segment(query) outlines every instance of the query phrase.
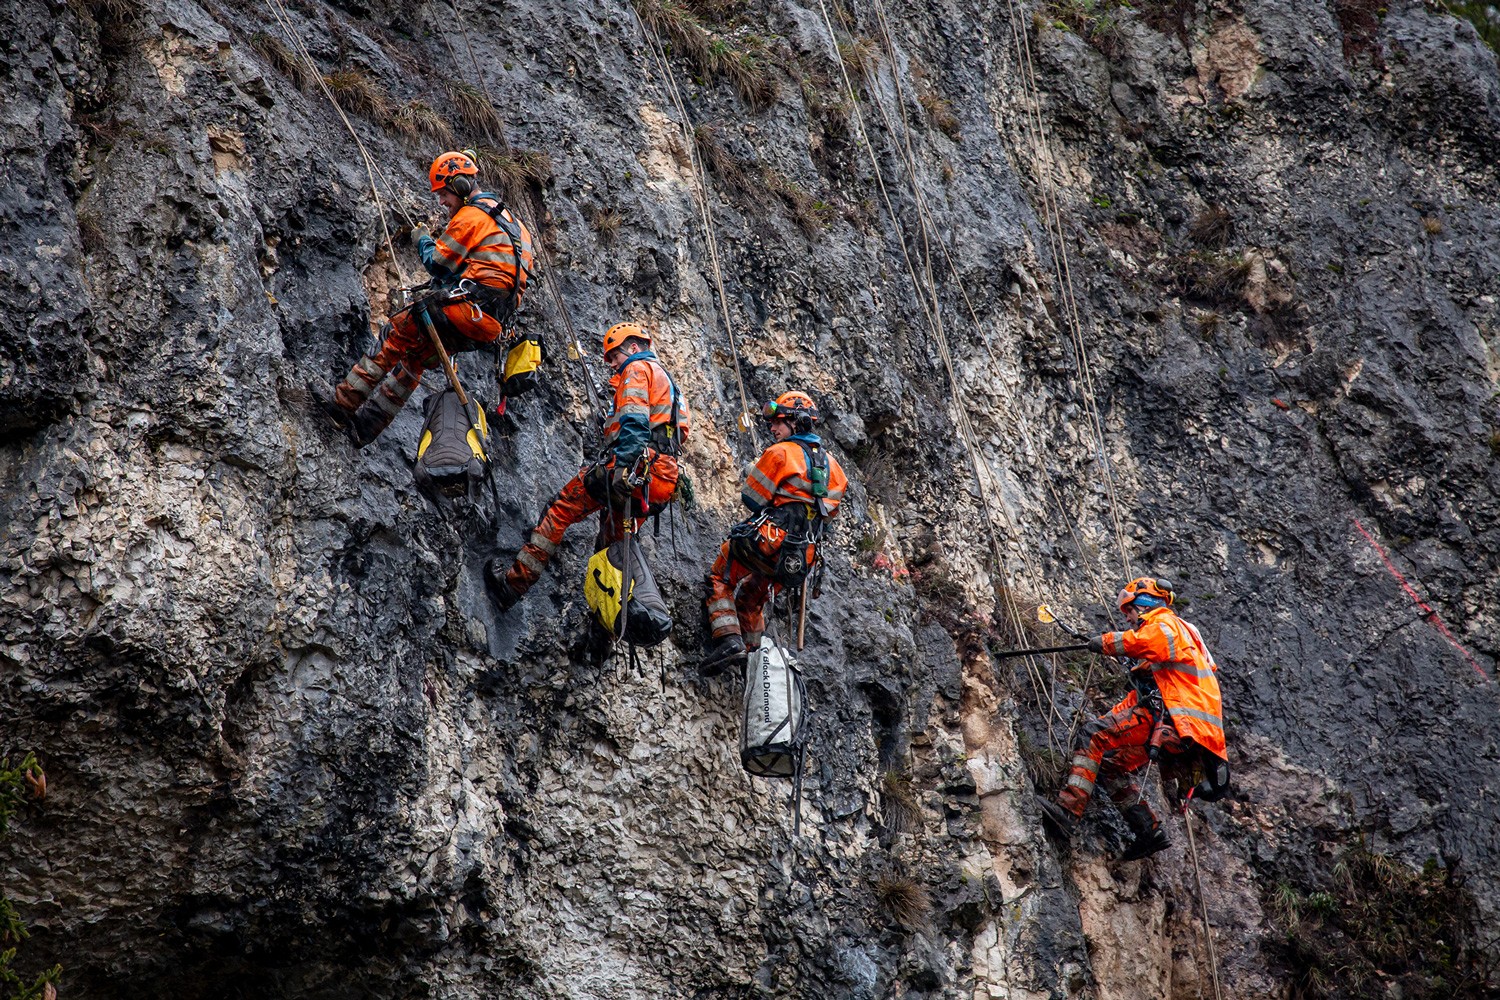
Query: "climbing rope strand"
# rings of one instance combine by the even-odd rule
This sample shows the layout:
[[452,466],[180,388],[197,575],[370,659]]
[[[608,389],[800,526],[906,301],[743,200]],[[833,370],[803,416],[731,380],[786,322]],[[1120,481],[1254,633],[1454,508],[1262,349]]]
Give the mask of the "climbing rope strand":
[[[939,352],[950,381],[950,392],[956,426],[964,442],[981,495],[981,504],[997,569],[1003,574],[1005,561],[997,530],[986,494],[986,484],[977,448],[972,439],[972,430],[961,402],[961,391],[942,329],[940,316],[934,314],[925,298],[918,298],[939,348]],[[856,129],[869,158],[880,195],[893,225],[897,230],[897,241],[915,290],[924,290],[901,230],[900,218],[896,213],[879,167],[879,161],[869,137],[856,92],[837,44],[837,37],[825,1],[819,0],[819,7],[827,32],[832,58],[838,66],[855,115]]]
[[1201,871],[1192,824],[1190,801],[1184,809],[1183,816],[1188,838],[1191,858],[1193,865],[1195,886],[1200,906],[1208,959],[1214,990],[1215,1000],[1223,1000],[1219,977],[1217,958],[1212,925],[1209,918],[1207,903],[1202,884]]
[[1051,170],[1056,161],[1052,153],[1041,108],[1040,92],[1029,40],[1016,0],[1007,0],[1012,33],[1020,61],[1024,88],[1029,98],[1029,116],[1025,114],[1037,160],[1037,178],[1043,197],[1043,219],[1058,281],[1058,288],[1080,372],[1080,394],[1093,429],[1104,474],[1106,494],[1125,577],[1133,576],[1124,536],[1112,466],[1105,444],[1105,436],[1086,346],[1082,334],[1082,317],[1079,309],[1066,247],[1066,239]]
[[[883,0],[874,0],[873,6],[888,58],[901,124],[900,144],[912,176],[916,176],[916,157],[912,142],[912,132],[907,114],[904,91],[896,66],[896,50]],[[920,185],[914,182],[913,187],[917,193],[919,209],[925,216],[928,227],[936,233],[939,250],[975,329],[982,331],[983,327],[946,240],[936,225]],[[1017,420],[1016,424],[1028,453],[1033,456],[1040,475],[1060,514],[1067,518],[1067,508],[1039,451],[1032,440],[1024,422]],[[1066,523],[1068,533],[1086,568],[1101,604],[1107,602],[1101,576],[1089,559],[1070,518]],[[991,337],[985,336],[986,349],[992,361],[998,363]],[[888,129],[891,124],[878,100],[887,122]]]
[[[928,239],[928,233],[933,234],[944,261],[975,329],[983,331],[984,326],[967,291],[947,242],[936,224],[921,185],[917,183],[916,156],[912,141],[912,131],[907,114],[904,89],[896,69],[897,63],[896,49],[883,0],[873,0],[873,8],[888,60],[901,126],[898,138],[898,145],[912,179],[919,214],[924,221],[924,246]],[[1060,514],[1067,518],[1067,508],[1039,451],[1032,440],[1023,421],[1015,421],[1023,442]],[[1107,603],[1101,575],[1091,563],[1070,518],[1066,521],[1068,533],[1085,566],[1100,602]],[[876,99],[875,103],[892,135],[897,136],[892,121],[882,102]],[[990,337],[985,336],[986,349],[992,361],[999,363]]]
[[695,180],[694,196],[704,228],[721,320],[729,343],[734,365],[734,373],[741,404],[741,416],[737,423],[750,434],[753,447],[759,452],[759,438],[749,404],[749,397],[743,378],[742,357],[729,312],[718,250],[716,231],[709,195],[711,190],[705,166],[697,152],[696,141],[674,72],[656,37],[647,27],[632,2],[631,9],[632,15],[677,113],[686,151]]
[[[459,7],[456,0],[450,0],[450,5],[454,12],[456,22],[459,26],[470,61],[481,89],[492,109],[498,114],[498,104],[494,99],[474,51],[465,23],[465,16]],[[505,137],[501,135],[491,137],[500,144],[502,148],[506,148]],[[487,125],[486,132],[490,131]]]
[[[828,37],[832,58],[838,66],[855,116],[856,129],[869,159],[882,201],[897,233],[897,241],[914,288],[948,376],[954,420],[970,460],[998,574],[1007,575],[991,495],[997,491],[991,481],[994,474],[982,457],[963,397],[962,389],[944,329],[926,234],[930,217],[924,217],[919,204],[919,222],[927,249],[924,270],[927,280],[924,286],[907,245],[900,218],[897,214],[885,183],[858,97],[842,55],[838,50],[836,33],[823,0],[818,1]],[[1025,642],[1025,627],[1011,587],[1001,587],[1001,603],[1018,637]],[[1038,704],[1048,705],[1048,746],[1055,746],[1055,735],[1051,727],[1052,715],[1063,721],[1050,685],[1045,700],[1037,689]],[[1034,582],[1038,580],[1035,568],[1023,549],[1022,561]],[[921,188],[913,171],[911,178],[913,189]],[[1028,671],[1039,668],[1029,664]],[[1034,688],[1040,688],[1032,677]],[[920,190],[916,196],[920,204]]]
[[[894,74],[895,50],[883,9],[878,0],[876,13],[891,65],[902,129],[898,131],[878,94],[872,101],[905,166],[913,196],[922,243],[925,293],[931,297],[930,321],[953,388],[959,424],[969,448],[987,517],[992,509],[992,500],[983,494],[987,484],[992,495],[1003,492],[996,483],[996,475],[987,462],[978,461],[975,434],[965,406],[941,318],[941,303],[937,295],[938,283],[934,267],[933,242],[943,251],[949,272],[958,274],[951,255],[937,226],[920,184],[898,75]],[[1040,666],[1027,657],[1027,669],[1039,706],[1045,703],[1049,746],[1058,747],[1051,720],[1067,725],[1055,698],[1056,683],[1055,658]],[[1027,642],[1026,627],[1012,589],[1006,586],[1001,595],[1003,606],[1019,642]],[[1034,592],[1041,593],[1042,581],[1035,565],[1023,548],[1022,562]],[[842,60],[842,53],[837,53],[853,107],[858,111],[858,98]],[[976,330],[983,329],[960,279],[957,283]],[[879,179],[879,168],[861,116],[860,124],[873,167]],[[887,197],[887,207],[895,225],[900,225]],[[1015,527],[1007,514],[1005,521],[1014,534]],[[1002,559],[998,568],[1005,571]],[[915,286],[922,287],[913,276]]]
[[377,169],[364,144],[344,111],[337,101],[311,54],[307,49],[292,25],[290,16],[280,0],[270,0],[274,15],[296,50],[306,62],[310,73],[336,112],[356,144],[364,163],[373,199],[380,219],[385,241],[392,263],[395,267],[402,286],[406,286],[408,282],[395,250],[394,244],[385,214],[384,206],[376,182],[375,176]]

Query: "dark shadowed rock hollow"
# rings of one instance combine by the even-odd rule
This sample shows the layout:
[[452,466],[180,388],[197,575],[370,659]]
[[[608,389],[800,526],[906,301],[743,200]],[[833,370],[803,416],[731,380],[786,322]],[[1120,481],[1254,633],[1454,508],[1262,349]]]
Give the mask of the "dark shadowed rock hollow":
[[[1472,24],[1434,3],[1368,0],[1010,4],[837,2],[666,0],[599,0],[552,4],[346,0],[9,0],[0,24],[0,754],[39,753],[52,793],[18,813],[0,852],[0,885],[31,928],[16,967],[64,966],[59,995],[72,998],[888,998],[1179,1000],[1215,995],[1199,914],[1209,912],[1224,998],[1500,996],[1500,133],[1500,68]],[[308,380],[335,381],[372,344],[393,288],[422,270],[403,233],[434,211],[424,170],[442,147],[472,147],[549,251],[523,317],[549,348],[545,385],[497,423],[498,527],[441,518],[410,479],[421,407],[356,453],[310,404]],[[738,763],[738,681],[697,676],[703,575],[738,506],[739,468],[756,453],[741,432],[736,367],[753,402],[797,386],[814,394],[851,483],[801,656],[814,715],[800,838],[793,839],[787,784],[751,780]],[[1124,826],[1097,805],[1068,849],[1044,838],[1032,792],[1056,788],[1077,718],[1103,711],[1124,685],[1088,657],[993,660],[1000,647],[1068,641],[1033,618],[1038,601],[1092,630],[1115,625],[1114,590],[1143,572],[1169,577],[1218,658],[1236,792],[1192,811],[1203,906],[1181,817],[1167,820],[1174,846],[1146,863],[1119,862]],[[620,317],[648,322],[697,419],[686,457],[693,493],[644,543],[678,621],[670,643],[592,665],[580,584],[592,530],[575,528],[545,581],[500,620],[483,595],[482,560],[512,550],[598,437],[555,289],[598,377],[597,336]],[[723,325],[699,198],[707,194],[737,355]],[[315,77],[342,101],[376,171],[393,258],[361,153]],[[465,383],[494,403],[488,355],[461,360]]]

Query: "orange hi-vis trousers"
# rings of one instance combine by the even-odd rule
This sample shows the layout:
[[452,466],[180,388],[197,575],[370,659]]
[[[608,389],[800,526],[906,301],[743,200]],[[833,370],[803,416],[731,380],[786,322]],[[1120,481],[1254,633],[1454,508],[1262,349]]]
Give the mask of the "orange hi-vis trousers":
[[[418,380],[429,362],[435,359],[436,352],[418,310],[407,308],[391,316],[391,331],[373,359],[376,365],[389,372],[399,362]],[[440,310],[447,323],[433,315],[435,327],[441,335],[444,326],[448,324],[463,337],[475,342],[474,346],[492,344],[504,331],[501,325],[493,316],[467,301],[460,301],[445,305]],[[463,344],[445,345],[451,353],[472,346]]]
[[[1082,816],[1094,791],[1096,782],[1102,783],[1111,800],[1122,810],[1139,803],[1151,814],[1152,824],[1156,822],[1155,815],[1132,775],[1149,763],[1148,749],[1155,725],[1151,710],[1138,703],[1136,692],[1132,691],[1107,714],[1092,721],[1084,727],[1084,734],[1090,737],[1087,747],[1075,753],[1070,774],[1058,797],[1059,804],[1077,817]],[[1160,746],[1164,754],[1182,752],[1185,748],[1167,719],[1166,734]]]
[[[437,361],[437,353],[417,309],[409,307],[392,315],[389,330],[378,352],[371,358],[362,358],[335,391],[336,402],[351,414],[369,399],[382,414],[381,429],[392,421],[411,396],[427,366]],[[446,304],[432,321],[450,354],[475,349],[493,342],[505,332],[494,317],[465,300]],[[443,334],[446,326],[460,334],[459,338]]]
[[707,604],[711,634],[715,639],[734,634],[742,635],[748,647],[758,646],[765,627],[764,608],[781,587],[730,556],[731,541],[726,539],[710,571],[708,579],[709,593]]
[[[610,465],[596,464],[585,467],[568,481],[548,508],[506,574],[507,583],[516,595],[524,594],[535,584],[551,559],[555,556],[568,528],[609,505],[608,486]],[[631,504],[634,509],[654,510],[667,504],[674,495],[679,475],[677,459],[666,455],[657,455],[652,463],[650,475],[645,484],[632,494]],[[612,507],[601,520],[600,546],[606,546],[624,537],[622,511]]]

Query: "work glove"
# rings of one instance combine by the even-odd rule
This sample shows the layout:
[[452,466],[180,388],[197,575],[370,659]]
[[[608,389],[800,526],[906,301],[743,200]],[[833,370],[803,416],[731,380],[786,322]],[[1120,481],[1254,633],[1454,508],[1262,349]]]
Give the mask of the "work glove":
[[628,501],[634,492],[634,488],[629,481],[630,471],[628,467],[618,466],[612,470],[609,486],[609,494],[613,503],[622,505]]
[[1103,636],[1095,636],[1087,639],[1087,647],[1091,652],[1103,654]]
[[424,239],[431,240],[431,234],[425,223],[420,223],[413,227],[410,233],[410,238],[413,245],[419,247]]

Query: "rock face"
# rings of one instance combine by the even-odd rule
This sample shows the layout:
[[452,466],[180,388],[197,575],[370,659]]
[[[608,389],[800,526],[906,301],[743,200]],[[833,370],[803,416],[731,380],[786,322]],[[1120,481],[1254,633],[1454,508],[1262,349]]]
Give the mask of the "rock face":
[[[1225,996],[1462,994],[1429,954],[1366,980],[1316,983],[1277,903],[1328,885],[1355,849],[1409,873],[1431,858],[1482,921],[1500,913],[1500,697],[1494,684],[1500,632],[1500,71],[1467,22],[1411,2],[1309,8],[1284,1],[1139,7],[838,6],[835,50],[819,3],[643,5],[648,30],[627,5],[198,4],[187,0],[19,0],[0,9],[5,40],[0,355],[0,646],[6,751],[37,749],[53,782],[46,808],[19,816],[3,884],[33,929],[22,958],[63,963],[66,997],[1191,997],[1212,993],[1183,821],[1156,861],[1121,864],[1114,811],[1100,808],[1064,853],[1042,837],[1031,790],[1055,781],[1079,717],[1108,707],[1109,667],[990,658],[993,646],[1058,638],[1030,624],[1037,600],[1101,630],[1126,575],[1169,575],[1219,657],[1237,794],[1193,816]],[[372,448],[354,453],[308,404],[308,379],[336,379],[363,352],[416,258],[383,234],[431,212],[421,170],[447,144],[473,147],[550,249],[545,275],[592,354],[598,332],[621,316],[647,320],[698,419],[687,457],[694,493],[646,544],[679,623],[670,645],[593,666],[583,646],[583,526],[521,608],[498,620],[483,597],[481,560],[512,549],[598,437],[556,300],[533,289],[526,320],[552,347],[545,390],[515,402],[498,444],[499,528],[442,518],[411,486],[417,406]],[[738,766],[738,681],[696,677],[701,576],[737,510],[738,468],[756,452],[741,432],[738,372],[752,401],[796,385],[814,393],[852,482],[802,656],[815,715],[800,839],[792,839],[786,785],[751,781]],[[704,159],[733,345],[720,317],[693,156]],[[299,45],[349,112],[380,186],[305,62]],[[476,355],[462,369],[483,396],[489,361]],[[1446,942],[1449,969],[1474,942]],[[846,99],[837,52],[860,93]]]

